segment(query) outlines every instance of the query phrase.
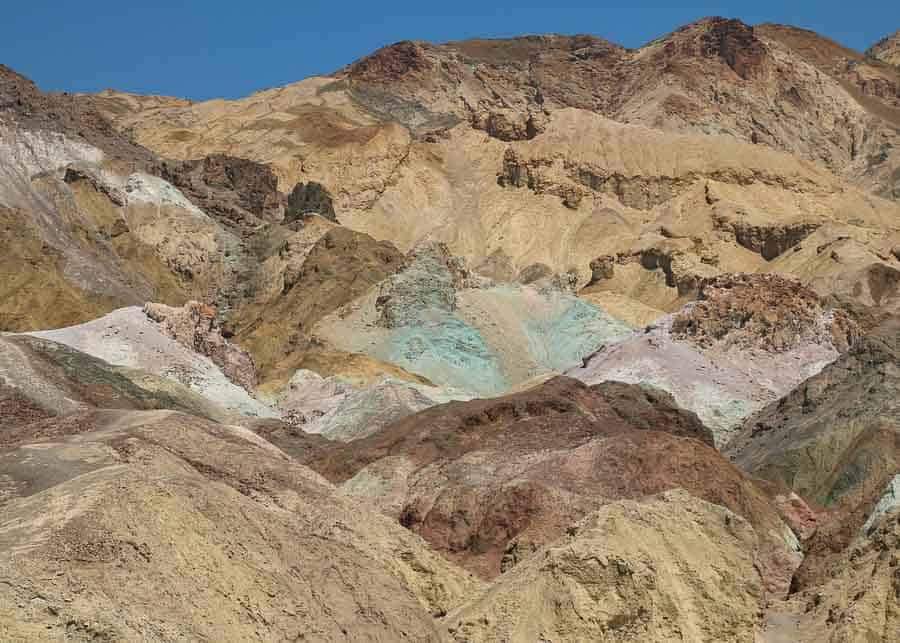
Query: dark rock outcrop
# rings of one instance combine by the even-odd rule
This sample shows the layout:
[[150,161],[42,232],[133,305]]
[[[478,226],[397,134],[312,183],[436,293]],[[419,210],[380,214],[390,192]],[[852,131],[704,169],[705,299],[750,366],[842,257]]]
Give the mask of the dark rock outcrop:
[[751,251],[759,253],[766,261],[771,261],[801,242],[821,226],[817,223],[801,223],[782,225],[753,225],[738,221],[726,221],[722,219],[715,219],[716,228],[733,233],[737,243]]
[[382,48],[370,55],[352,64],[348,69],[349,77],[356,81],[382,82],[403,79],[409,75],[429,70],[432,66],[426,55],[426,44],[410,41],[403,41]]
[[485,131],[489,136],[506,142],[532,139],[543,131],[546,126],[547,116],[542,113],[520,113],[509,109],[492,111],[473,117],[472,121],[475,128]]
[[590,264],[591,276],[588,286],[594,285],[600,282],[610,279],[614,276],[614,272],[616,260],[615,257],[607,255],[593,259]]
[[319,183],[311,181],[306,183],[297,183],[287,198],[287,206],[285,212],[285,224],[301,219],[306,214],[318,214],[336,223],[337,219],[333,203],[333,197],[325,186]]
[[687,40],[681,43],[682,48],[679,54],[692,53],[687,47],[691,44],[697,45],[696,53],[705,58],[720,58],[741,78],[747,80],[764,72],[767,55],[766,46],[754,35],[754,29],[739,20],[714,17],[707,20],[708,28],[699,32],[695,41]]
[[280,221],[284,212],[284,197],[279,193],[277,178],[270,168],[264,164],[225,155],[218,154],[208,156],[202,159],[186,161],[166,161],[161,163],[159,170],[160,176],[177,187],[206,213],[221,219],[226,223],[252,228],[263,221]]

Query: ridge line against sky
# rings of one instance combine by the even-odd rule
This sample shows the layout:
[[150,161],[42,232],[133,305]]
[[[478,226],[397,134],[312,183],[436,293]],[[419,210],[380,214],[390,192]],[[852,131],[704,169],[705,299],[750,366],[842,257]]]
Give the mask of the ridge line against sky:
[[4,38],[0,40],[0,61],[37,82],[42,89],[52,91],[95,92],[107,88],[144,94],[171,95],[201,100],[218,97],[235,98],[314,75],[330,73],[387,44],[407,39],[441,42],[477,37],[491,38],[548,33],[595,35],[630,48],[638,47],[683,25],[709,15],[737,17],[750,24],[774,22],[807,28],[860,52],[900,27],[900,2],[857,0],[852,6],[833,0],[785,3],[772,0],[711,2],[691,0],[679,3],[655,1],[597,2],[559,0],[553,4],[532,0],[511,3],[458,0],[451,4],[403,0],[395,2],[281,2],[258,0],[254,3],[206,0],[124,3],[119,0],[87,0],[75,3],[35,0],[3,7]]

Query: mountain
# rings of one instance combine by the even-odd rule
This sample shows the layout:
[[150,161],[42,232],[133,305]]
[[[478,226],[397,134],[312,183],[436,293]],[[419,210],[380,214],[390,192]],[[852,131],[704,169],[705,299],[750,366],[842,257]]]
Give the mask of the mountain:
[[[389,123],[398,123],[421,137],[465,121],[503,141],[532,138],[542,129],[545,113],[568,107],[594,112],[620,122],[641,124],[672,132],[723,134],[748,142],[765,144],[823,164],[836,173],[896,198],[889,168],[896,168],[896,129],[900,105],[897,71],[810,32],[774,25],[751,27],[736,20],[709,18],[686,26],[633,51],[590,36],[534,36],[502,40],[476,40],[440,45],[404,41],[384,48],[328,77],[311,79],[283,88],[265,91],[238,102],[212,101],[195,105],[184,101],[109,94],[99,107],[146,145],[174,157],[203,156],[213,150],[241,150],[244,156],[276,161],[289,182],[303,174],[327,177],[336,155],[323,167],[305,168],[297,157],[291,162],[286,140],[306,158],[322,145],[338,147],[351,156],[368,140],[383,179],[365,187],[377,191],[401,157],[406,135]],[[261,137],[239,132],[244,124],[261,123],[268,134]],[[265,144],[277,130],[278,150]],[[369,191],[354,201],[372,199]]]
[[898,31],[886,37],[871,47],[866,51],[866,55],[892,65],[896,66],[900,66],[900,29]]
[[0,67],[0,506],[0,635],[3,640],[524,640],[696,641],[892,640],[900,612],[896,579],[900,485],[898,322],[900,303],[900,79],[894,34],[863,53],[796,27],[707,17],[632,50],[593,36],[542,35],[433,44],[413,40],[389,45],[335,72],[234,100],[203,101],[106,91],[93,95],[48,94],[8,67]]
[[[737,21],[710,18],[688,26],[632,52],[594,38],[552,36],[429,45],[412,41],[389,46],[328,77],[315,78],[239,100],[199,102],[109,94],[91,99],[118,126],[161,155],[188,159],[221,152],[270,163],[285,194],[315,183],[328,194],[340,223],[394,243],[404,252],[423,240],[440,241],[489,276],[505,279],[538,266],[576,274],[579,287],[592,282],[591,262],[608,255],[624,266],[626,284],[603,285],[631,299],[630,308],[676,309],[695,280],[727,271],[779,271],[799,275],[824,295],[867,292],[872,281],[890,298],[896,286],[897,154],[898,72],[806,31],[771,25],[752,28]],[[663,255],[674,266],[663,282],[647,254]],[[844,247],[832,257],[821,249],[829,243]],[[630,263],[651,264],[652,276]],[[871,305],[881,298],[855,294]]]

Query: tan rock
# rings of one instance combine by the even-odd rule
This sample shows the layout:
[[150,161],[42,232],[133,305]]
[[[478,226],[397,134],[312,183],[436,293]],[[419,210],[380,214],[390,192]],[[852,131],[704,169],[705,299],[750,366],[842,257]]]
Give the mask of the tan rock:
[[900,512],[894,511],[883,519],[870,534],[858,537],[841,557],[833,561],[823,582],[798,594],[786,604],[773,606],[769,611],[762,640],[774,643],[787,640],[811,643],[824,640],[843,641],[892,641],[900,629],[900,602],[897,590],[900,579]]
[[884,38],[870,48],[866,53],[867,55],[893,65],[900,66],[900,29],[898,31]]
[[421,540],[385,518],[341,497],[321,479],[248,430],[169,411],[115,412],[98,414],[77,439],[57,434],[54,443],[40,448],[41,478],[33,478],[20,463],[34,460],[28,445],[3,453],[5,483],[2,498],[5,522],[0,531],[0,571],[6,581],[0,587],[0,636],[7,640],[78,636],[124,638],[243,640],[256,637],[280,639],[314,635],[321,640],[345,640],[349,632],[357,640],[443,639],[433,615],[449,611],[480,584],[428,550]]
[[532,558],[510,570],[469,603],[449,615],[448,629],[457,641],[534,640],[675,641],[753,641],[761,603],[761,584],[753,563],[757,536],[746,522],[725,509],[698,500],[682,491],[673,491],[641,502],[621,501],[606,506],[575,525],[564,538],[538,551]]
[[175,308],[162,304],[146,303],[143,310],[148,317],[162,326],[166,334],[188,348],[210,358],[232,382],[236,383],[252,394],[256,388],[256,370],[251,356],[244,350],[225,339],[219,327],[215,308],[195,301],[190,301],[180,308]]

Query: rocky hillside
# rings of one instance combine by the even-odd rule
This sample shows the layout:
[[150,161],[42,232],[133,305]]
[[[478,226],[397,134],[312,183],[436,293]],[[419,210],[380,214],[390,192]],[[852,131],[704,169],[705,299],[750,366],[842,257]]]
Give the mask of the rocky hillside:
[[900,66],[900,30],[881,40],[866,51],[867,56],[874,58],[895,66]]
[[625,296],[623,315],[646,307],[671,312],[695,294],[700,279],[725,272],[781,272],[796,275],[822,295],[835,295],[877,305],[895,300],[898,263],[891,251],[899,244],[896,131],[900,118],[900,78],[896,70],[811,33],[772,24],[752,28],[737,21],[708,18],[632,51],[593,38],[552,36],[429,45],[411,41],[390,46],[328,77],[314,78],[238,100],[201,103],[109,93],[83,98],[127,133],[162,156],[193,160],[212,154],[231,154],[271,165],[283,193],[314,190],[343,225],[393,243],[405,253],[424,241],[440,241],[484,275],[506,281],[543,270],[575,274],[577,286]]
[[708,18],[686,26],[632,51],[593,36],[533,36],[502,40],[475,40],[438,45],[409,41],[390,45],[332,75],[256,95],[234,106],[217,101],[196,105],[173,99],[107,95],[99,107],[148,146],[175,156],[202,155],[214,149],[242,149],[253,159],[260,153],[284,156],[283,172],[290,181],[307,169],[296,162],[289,168],[287,149],[266,151],[265,138],[238,133],[245,118],[235,116],[254,105],[249,122],[267,123],[261,128],[293,142],[304,158],[329,142],[345,153],[371,146],[389,173],[409,142],[402,131],[423,137],[465,122],[503,141],[531,139],[543,130],[547,114],[568,107],[595,112],[620,122],[637,123],[669,131],[728,135],[747,142],[764,144],[824,163],[835,172],[879,187],[877,191],[897,197],[890,169],[896,167],[896,128],[900,104],[897,72],[814,33],[777,25],[751,27],[737,20]]
[[548,35],[434,44],[414,40],[389,45],[339,70],[239,99],[202,102],[108,91],[95,95],[50,94],[0,65],[0,541],[0,640],[643,641],[892,641],[897,630],[900,497],[900,138],[900,78],[894,34],[862,54],[815,33],[788,26],[707,17],[632,50],[593,36]]
[[[451,614],[449,629],[454,641],[538,640],[543,639],[584,640],[598,636],[617,641],[709,640],[753,641],[755,610],[762,592],[753,561],[756,543],[752,529],[743,520],[720,507],[705,503],[684,492],[670,492],[641,503],[626,501],[611,503],[572,526],[567,536],[500,578],[469,604]],[[695,601],[694,596],[716,596],[717,610],[707,601]],[[672,571],[664,576],[659,574],[657,565]],[[702,551],[703,561],[693,559]]]

